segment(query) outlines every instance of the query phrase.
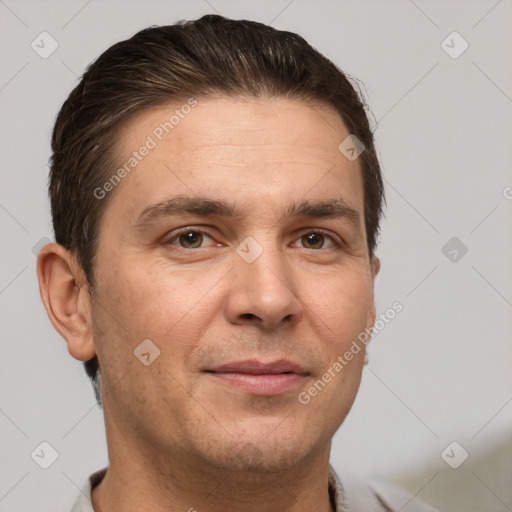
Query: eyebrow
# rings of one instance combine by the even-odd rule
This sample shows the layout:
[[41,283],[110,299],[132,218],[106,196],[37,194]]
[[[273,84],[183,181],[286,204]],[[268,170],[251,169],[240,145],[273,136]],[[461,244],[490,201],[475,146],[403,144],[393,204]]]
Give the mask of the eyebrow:
[[[199,216],[213,216],[239,218],[246,214],[247,210],[224,200],[219,200],[198,196],[177,196],[170,199],[149,206],[140,214],[134,226],[136,229],[140,230],[157,221],[173,215],[191,214]],[[361,226],[361,221],[359,212],[353,208],[342,198],[312,201],[306,200],[292,202],[278,217],[279,222],[285,218],[297,219],[304,218],[339,218],[346,219],[354,227],[359,230]]]

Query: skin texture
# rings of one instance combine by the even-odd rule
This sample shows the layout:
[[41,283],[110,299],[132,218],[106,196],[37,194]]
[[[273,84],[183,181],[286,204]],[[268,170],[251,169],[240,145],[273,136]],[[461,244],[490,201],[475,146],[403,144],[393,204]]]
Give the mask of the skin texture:
[[[58,244],[50,244],[41,251],[38,262],[41,296],[53,324],[65,339],[71,356],[84,361],[97,354],[100,362],[105,421],[110,464],[105,479],[92,493],[95,511],[225,510],[330,511],[327,480],[331,439],[349,411],[357,393],[364,364],[363,349],[306,405],[299,402],[297,394],[308,389],[349,347],[358,334],[375,322],[373,285],[380,266],[378,258],[369,259],[364,222],[362,177],[358,160],[348,161],[337,147],[349,134],[339,116],[332,108],[283,99],[215,98],[202,99],[110,193],[109,202],[100,224],[98,250],[94,265],[95,289],[91,292],[74,257]],[[295,388],[275,396],[257,396],[221,381],[204,370],[220,364],[248,359],[269,362],[284,358],[300,364],[308,373]],[[143,227],[134,226],[146,207],[180,195],[225,200],[240,209],[239,215],[230,217],[184,213],[160,218]],[[180,106],[174,103],[146,111],[128,121],[119,135],[118,152],[120,166],[147,140],[147,136]],[[280,216],[293,202],[343,198],[362,218],[358,229],[345,218],[294,218]],[[143,339],[149,339],[160,349],[160,356],[146,367],[133,353]],[[250,235],[264,251],[249,264],[235,250]],[[177,237],[178,228],[189,228],[187,237]],[[321,229],[324,238],[307,238]]]

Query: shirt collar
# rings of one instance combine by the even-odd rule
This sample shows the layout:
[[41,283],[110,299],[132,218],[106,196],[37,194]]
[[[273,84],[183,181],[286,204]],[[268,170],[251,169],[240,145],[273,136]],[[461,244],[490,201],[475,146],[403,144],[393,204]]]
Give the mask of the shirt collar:
[[[332,506],[335,512],[350,512],[345,491],[340,479],[332,466],[329,464],[328,485],[328,490]],[[91,502],[91,497],[92,489],[101,482],[106,473],[107,468],[104,468],[90,475],[86,487],[85,492],[81,492],[74,505],[71,512],[94,512]]]
[[335,512],[350,512],[346,494],[343,486],[339,477],[332,466],[330,464],[329,466],[328,487],[332,505]]

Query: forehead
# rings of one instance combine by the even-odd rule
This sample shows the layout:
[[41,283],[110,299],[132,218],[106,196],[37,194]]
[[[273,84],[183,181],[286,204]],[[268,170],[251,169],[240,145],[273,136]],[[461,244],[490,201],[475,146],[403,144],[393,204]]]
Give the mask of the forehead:
[[337,147],[350,135],[339,114],[331,107],[320,105],[311,106],[299,100],[210,97],[164,104],[142,112],[131,118],[119,132],[116,144],[117,163],[121,166],[131,160],[135,165],[126,167],[129,171],[117,187],[112,201],[135,214],[149,203],[163,201],[179,194],[198,195],[229,199],[262,199],[272,189],[274,202],[295,196],[294,200],[342,197],[362,212],[363,192],[359,160],[349,161]]
[[263,99],[219,96],[221,97],[190,98],[156,106],[138,113],[126,122],[119,132],[117,148],[120,152],[132,151],[141,141],[141,136],[151,136],[157,144],[174,144],[185,150],[192,148],[196,149],[202,144],[222,144],[223,141],[231,145],[240,144],[250,146],[253,138],[258,144],[277,145],[293,145],[295,151],[300,151],[301,147],[315,148],[328,153],[337,148],[340,142],[349,134],[339,114],[331,106],[316,104],[307,104],[301,100],[293,100],[281,98]]

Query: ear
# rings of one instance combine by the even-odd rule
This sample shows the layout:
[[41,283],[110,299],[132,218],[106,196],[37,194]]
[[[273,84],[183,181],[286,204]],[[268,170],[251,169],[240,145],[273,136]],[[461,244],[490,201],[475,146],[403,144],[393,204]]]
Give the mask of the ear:
[[[380,259],[373,255],[370,264],[372,279],[373,283],[375,283],[375,279],[380,271]],[[371,330],[375,322],[376,318],[376,313],[375,302],[372,297],[372,304],[369,313],[366,327]]]
[[91,299],[87,282],[83,271],[73,255],[59,244],[54,243],[44,246],[39,253],[37,263],[37,273],[41,298],[49,318],[55,328],[67,342],[68,350],[71,355],[77,359],[84,361],[93,358],[96,353],[91,326]]
[[381,265],[380,260],[377,256],[372,256],[371,265],[372,277],[374,281],[378,274],[380,270]]

